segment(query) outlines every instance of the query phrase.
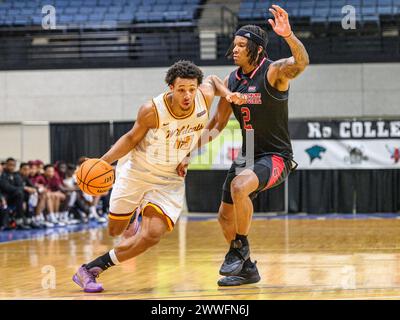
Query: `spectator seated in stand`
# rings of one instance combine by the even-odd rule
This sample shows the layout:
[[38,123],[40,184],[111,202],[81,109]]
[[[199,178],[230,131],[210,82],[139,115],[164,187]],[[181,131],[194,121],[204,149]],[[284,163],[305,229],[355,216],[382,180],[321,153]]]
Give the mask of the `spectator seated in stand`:
[[36,218],[35,210],[37,206],[38,200],[38,191],[34,184],[33,184],[29,178],[30,168],[28,163],[21,163],[20,166],[19,175],[21,179],[24,190],[24,211],[27,218],[28,223],[31,228],[37,228],[44,227],[40,223],[39,219]]
[[66,172],[68,167],[66,162],[62,161],[57,161],[54,165],[55,170],[57,175],[59,176],[62,181],[66,178]]
[[[63,183],[65,187],[69,190],[68,210],[69,214],[69,223],[72,224],[76,224],[80,222],[81,218],[80,214],[77,211],[77,203],[78,195],[80,190],[75,180],[74,175],[76,168],[73,164],[67,164],[66,167],[65,174],[65,178],[63,179]],[[75,217],[71,217],[71,214],[75,215],[73,216]]]
[[[9,227],[9,219],[7,203],[5,197],[2,193],[2,183],[0,178],[0,180],[0,231],[5,230],[7,230]],[[1,178],[1,176],[3,172],[3,163],[0,163],[0,176]]]
[[68,212],[65,205],[66,201],[66,195],[63,191],[63,187],[62,182],[58,175],[56,175],[55,170],[53,165],[49,164],[44,166],[44,174],[36,179],[36,183],[42,185],[46,188],[47,192],[46,197],[46,205],[47,213],[46,220],[55,225],[60,226],[65,226],[68,219]]
[[8,158],[3,169],[3,172],[0,178],[1,182],[1,188],[2,192],[6,199],[9,208],[13,209],[12,217],[15,221],[17,229],[26,230],[30,229],[28,218],[24,209],[24,192],[28,190],[24,188],[22,179],[20,175],[15,171],[16,167],[16,160],[13,158]]
[[43,184],[37,183],[42,181],[40,170],[41,161],[36,160],[34,161],[30,161],[28,162],[30,169],[29,175],[29,179],[34,186],[36,187],[38,194],[37,204],[35,210],[35,215],[37,222],[41,225],[47,227],[54,227],[54,224],[46,220],[44,216],[44,212],[46,208],[47,196],[47,190]]

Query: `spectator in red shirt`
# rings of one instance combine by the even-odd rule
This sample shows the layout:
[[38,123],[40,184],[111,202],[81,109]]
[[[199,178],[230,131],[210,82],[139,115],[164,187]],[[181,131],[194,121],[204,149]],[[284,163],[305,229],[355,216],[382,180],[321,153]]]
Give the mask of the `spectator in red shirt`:
[[37,161],[29,161],[28,163],[30,168],[29,179],[32,183],[38,190],[38,201],[37,205],[35,209],[35,215],[40,224],[49,227],[54,227],[54,224],[50,223],[50,222],[45,220],[44,215],[44,211],[46,207],[47,197],[47,190],[43,183],[43,178],[39,171],[40,169]]
[[55,167],[56,175],[57,173],[61,180],[64,180],[66,177],[67,166],[66,162],[62,161],[57,161],[54,167]]
[[36,179],[36,183],[40,185],[44,185],[47,190],[47,201],[48,219],[51,223],[56,224],[60,226],[65,226],[65,224],[60,218],[61,214],[60,213],[61,204],[66,200],[66,196],[62,190],[63,188],[63,183],[59,176],[55,174],[55,170],[53,165],[49,164],[44,167],[44,174]]
[[34,161],[37,166],[38,166],[39,174],[44,174],[44,165],[43,161],[39,160],[36,160]]
[[30,169],[29,178],[32,183],[36,186],[38,186],[38,185],[37,181],[40,176],[41,178],[41,176],[38,164],[37,165],[36,161],[30,161],[28,162]]

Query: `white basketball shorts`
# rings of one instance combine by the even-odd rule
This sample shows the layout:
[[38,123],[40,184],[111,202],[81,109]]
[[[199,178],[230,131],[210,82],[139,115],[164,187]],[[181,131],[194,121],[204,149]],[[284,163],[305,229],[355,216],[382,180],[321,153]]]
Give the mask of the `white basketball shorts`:
[[128,156],[119,160],[116,170],[116,181],[113,187],[110,200],[110,208],[109,219],[122,220],[130,219],[137,208],[143,213],[145,208],[149,206],[153,207],[160,215],[164,216],[168,225],[170,232],[180,216],[184,204],[185,190],[184,178],[180,177],[175,173],[168,175],[161,175],[155,171],[153,167],[141,161],[132,161]]

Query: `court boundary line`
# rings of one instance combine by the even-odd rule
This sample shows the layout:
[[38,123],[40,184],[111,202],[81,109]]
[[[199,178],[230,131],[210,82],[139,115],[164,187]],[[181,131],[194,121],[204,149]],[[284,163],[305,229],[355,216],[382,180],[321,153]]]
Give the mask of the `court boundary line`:
[[[246,290],[268,289],[287,288],[304,288],[304,286],[265,286],[261,287],[244,288],[240,287],[225,289],[218,288],[212,290],[223,291],[227,291],[227,294],[213,294],[199,295],[171,296],[156,297],[146,298],[142,297],[134,298],[123,298],[123,297],[134,293],[130,292],[112,293],[104,293],[91,295],[86,293],[82,293],[81,296],[72,295],[68,295],[49,297],[24,297],[8,298],[6,299],[19,300],[55,300],[64,298],[67,299],[72,299],[93,297],[95,299],[110,297],[121,297],[125,300],[184,300],[190,298],[198,298],[217,297],[240,296],[252,293],[250,292],[232,293],[233,290],[237,291],[245,289]],[[282,295],[287,294],[327,293],[340,291],[349,293],[354,292],[358,292],[368,290],[400,290],[400,287],[392,287],[372,288],[368,287],[364,288],[350,288],[346,289],[338,287],[323,286],[317,285],[315,287],[327,287],[329,288],[318,290],[298,290],[263,292],[259,292],[256,294]],[[350,300],[363,299],[359,297],[350,298],[346,297],[342,298],[338,297],[333,298],[330,297],[326,298],[321,298],[321,300],[333,300],[331,299],[340,300]],[[370,297],[370,299],[377,299],[382,297],[376,296],[378,297]],[[400,300],[400,291],[398,296],[391,295],[391,297],[398,297]],[[275,299],[262,299],[266,301]],[[206,292],[209,290],[201,290]],[[179,291],[174,292],[179,294]]]

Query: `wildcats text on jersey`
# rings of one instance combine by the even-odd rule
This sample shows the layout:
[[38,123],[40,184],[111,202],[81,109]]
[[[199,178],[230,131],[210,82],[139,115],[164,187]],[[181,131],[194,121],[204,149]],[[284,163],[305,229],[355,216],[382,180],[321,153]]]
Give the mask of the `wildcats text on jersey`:
[[169,139],[175,137],[173,136],[178,137],[178,136],[187,134],[202,130],[203,128],[204,130],[204,125],[205,124],[201,123],[193,127],[192,127],[189,125],[182,126],[181,128],[176,128],[171,130],[167,130],[166,139]]

